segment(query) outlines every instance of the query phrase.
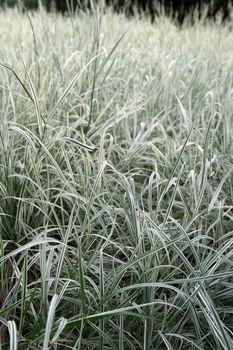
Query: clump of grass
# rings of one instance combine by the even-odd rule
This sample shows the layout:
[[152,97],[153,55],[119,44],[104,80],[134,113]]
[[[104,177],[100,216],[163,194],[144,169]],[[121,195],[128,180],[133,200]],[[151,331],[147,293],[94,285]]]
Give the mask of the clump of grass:
[[232,249],[233,241],[232,92],[233,70],[231,26],[198,22],[191,26],[187,24],[180,30],[167,18],[161,17],[152,24],[145,17],[138,20],[114,14],[109,10],[95,14],[81,13],[77,16],[65,17],[41,11],[33,14],[5,11],[0,12],[1,69],[0,110],[1,114],[0,135],[0,252],[1,283],[0,340],[2,349],[100,349],[203,349],[233,349],[232,326]]

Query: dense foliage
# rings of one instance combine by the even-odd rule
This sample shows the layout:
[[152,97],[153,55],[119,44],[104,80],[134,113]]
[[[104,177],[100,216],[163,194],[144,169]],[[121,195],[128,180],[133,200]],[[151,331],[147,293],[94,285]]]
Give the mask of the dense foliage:
[[233,350],[232,310],[233,306],[233,119],[232,115],[233,57],[232,28],[230,22],[225,25],[197,22],[192,27],[186,23],[181,30],[165,17],[160,17],[153,26],[146,18],[138,20],[115,14],[109,10],[102,14],[81,13],[77,16],[64,16],[40,12],[32,14],[9,10],[0,12],[0,81],[0,343],[2,349],[19,350],[90,350],[159,350]]
[[[105,3],[113,7],[118,12],[123,12],[129,15],[134,14],[136,10],[139,13],[146,13],[151,15],[152,19],[160,12],[159,5],[163,6],[166,13],[177,17],[180,23],[184,21],[185,16],[195,11],[201,15],[206,8],[209,17],[215,17],[217,13],[221,13],[224,19],[228,18],[230,13],[229,6],[232,5],[232,0],[211,0],[213,1],[206,0],[106,0]],[[78,8],[89,9],[102,1],[100,0],[41,0],[41,3],[49,10],[56,8],[57,10],[62,12],[69,11],[73,11]],[[18,3],[23,3],[26,8],[31,9],[38,8],[39,0],[0,0],[0,3],[10,6],[14,6]]]

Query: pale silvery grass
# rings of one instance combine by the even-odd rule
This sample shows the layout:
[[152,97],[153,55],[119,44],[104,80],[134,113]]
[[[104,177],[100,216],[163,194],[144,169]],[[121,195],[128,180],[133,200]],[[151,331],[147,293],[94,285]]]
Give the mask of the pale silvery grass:
[[107,11],[68,17],[41,12],[33,14],[23,14],[19,12],[0,12],[1,70],[0,182],[1,292],[1,349],[175,349],[232,349],[232,218],[232,86],[233,70],[231,25],[222,26],[199,22],[192,27],[187,24],[181,30],[165,17],[158,18],[153,25],[146,18],[132,19]]

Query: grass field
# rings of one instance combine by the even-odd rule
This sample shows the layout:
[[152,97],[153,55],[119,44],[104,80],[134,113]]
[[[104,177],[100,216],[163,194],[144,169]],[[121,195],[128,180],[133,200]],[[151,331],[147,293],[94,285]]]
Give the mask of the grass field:
[[198,22],[192,26],[185,24],[181,30],[163,16],[152,25],[148,19],[127,18],[110,12],[64,17],[43,12],[32,14],[1,10],[0,15],[0,288],[0,349],[21,350],[58,350],[67,349],[80,350],[103,349],[136,350],[208,350],[233,349],[233,74],[233,55],[232,24]]

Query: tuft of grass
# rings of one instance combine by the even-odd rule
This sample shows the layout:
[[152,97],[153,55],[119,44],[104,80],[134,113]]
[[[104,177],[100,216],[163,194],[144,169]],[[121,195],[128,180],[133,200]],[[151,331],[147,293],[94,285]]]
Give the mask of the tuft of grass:
[[233,81],[232,32],[231,23],[221,25],[199,19],[191,26],[187,21],[181,29],[163,15],[152,24],[146,17],[128,19],[123,14],[117,15],[101,6],[96,12],[65,16],[45,13],[43,9],[35,13],[26,13],[10,10],[0,11],[0,267],[0,348],[16,350],[98,349],[143,350],[172,349],[231,350],[233,346],[232,307],[233,277],[233,146],[232,87]]

